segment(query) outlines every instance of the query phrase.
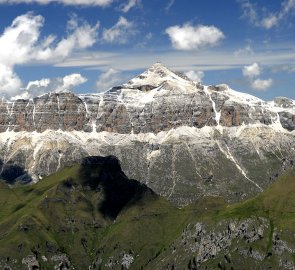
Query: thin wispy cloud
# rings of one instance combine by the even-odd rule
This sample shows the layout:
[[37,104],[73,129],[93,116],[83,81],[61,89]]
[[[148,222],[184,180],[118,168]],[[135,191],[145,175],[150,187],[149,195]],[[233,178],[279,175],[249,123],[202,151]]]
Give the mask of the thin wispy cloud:
[[169,0],[169,1],[165,8],[166,12],[167,12],[171,9],[174,4],[176,0]]
[[295,73],[295,65],[287,64],[283,64],[281,65],[277,65],[272,67],[271,70],[274,73],[284,72],[291,73]]
[[96,88],[97,92],[103,92],[110,89],[112,87],[117,86],[125,82],[126,82],[127,78],[128,77],[124,76],[122,72],[116,69],[110,68],[109,69],[101,73],[98,78],[96,82]]
[[253,55],[255,54],[254,51],[250,45],[246,45],[245,47],[241,48],[238,49],[234,51],[234,55],[237,57],[241,55]]
[[53,3],[59,3],[59,4],[75,6],[75,5],[82,6],[95,6],[106,7],[110,5],[113,1],[114,0],[0,0],[0,4],[19,4],[23,3],[28,4],[38,4],[45,5]]
[[127,43],[128,40],[130,36],[134,35],[136,33],[135,26],[133,22],[129,21],[124,17],[120,17],[117,23],[112,27],[108,29],[104,29],[103,32],[102,37],[103,41],[110,43],[122,44]]
[[132,8],[134,8],[140,4],[142,2],[139,0],[129,0],[121,6],[120,10],[125,13],[129,12]]
[[211,50],[197,51],[192,54],[185,51],[176,50],[164,52],[160,51],[131,53],[127,51],[122,52],[115,55],[104,52],[92,52],[91,55],[82,52],[59,63],[56,63],[55,66],[62,67],[84,67],[94,69],[104,70],[108,67],[112,67],[115,69],[126,71],[144,69],[158,61],[165,63],[169,66],[174,67],[180,70],[193,70],[197,69],[203,71],[241,69],[245,66],[249,66],[256,62],[261,63],[265,66],[272,67],[286,65],[295,66],[295,51],[291,48],[287,49],[284,45],[280,51],[279,46],[274,46],[274,50],[267,51],[259,50],[252,55],[242,54],[233,57],[233,52],[228,50]]
[[257,6],[253,4],[250,0],[239,0],[238,2],[240,3],[243,13],[242,17],[246,19],[252,24],[257,27],[261,27],[268,30],[278,25],[285,19],[290,15],[294,14],[295,8],[295,0],[286,0],[282,2],[280,10],[279,10],[272,12],[263,12],[264,9],[265,11],[265,7],[261,7],[259,12]]

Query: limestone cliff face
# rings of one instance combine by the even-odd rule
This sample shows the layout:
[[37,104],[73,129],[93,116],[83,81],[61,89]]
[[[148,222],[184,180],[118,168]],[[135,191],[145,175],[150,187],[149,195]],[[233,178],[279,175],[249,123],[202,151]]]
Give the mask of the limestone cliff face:
[[280,97],[271,102],[266,102],[252,96],[234,91],[226,85],[204,86],[193,82],[181,74],[175,73],[160,64],[156,64],[142,74],[125,84],[100,94],[76,95],[68,92],[58,93],[49,93],[30,100],[18,100],[14,102],[0,101],[0,177],[9,182],[20,181],[36,181],[66,166],[73,164],[90,155],[115,155],[121,161],[123,170],[127,173],[128,177],[140,180],[159,194],[165,196],[179,205],[184,205],[204,195],[222,196],[231,201],[237,201],[255,195],[269,186],[281,172],[295,164],[295,101]]
[[70,92],[58,93],[49,93],[30,100],[18,100],[12,103],[2,100],[0,104],[0,132],[11,131],[33,131],[42,132],[46,130],[81,131],[90,132],[94,130],[98,132],[105,131],[125,134],[134,133],[141,133],[165,131],[182,126],[187,126],[201,128],[205,126],[221,126],[228,127],[259,123],[264,125],[281,124],[284,129],[291,131],[295,129],[295,106],[292,100],[284,98],[277,98],[273,104],[268,103],[248,95],[238,94],[225,85],[213,86],[206,87],[191,81],[187,78],[171,71],[160,64],[156,64],[151,68],[126,84],[112,89],[103,94],[78,96]]
[[18,100],[14,102],[7,102],[2,100],[0,107],[0,131],[4,132],[7,130],[18,132],[19,131],[33,131],[42,132],[49,129],[54,130],[83,130],[86,123],[86,115],[85,107],[81,99],[72,93],[50,93],[35,98],[32,100]]

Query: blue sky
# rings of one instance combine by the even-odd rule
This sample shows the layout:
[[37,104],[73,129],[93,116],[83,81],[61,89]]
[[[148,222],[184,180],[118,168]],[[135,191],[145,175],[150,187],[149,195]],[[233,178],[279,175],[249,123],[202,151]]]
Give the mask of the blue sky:
[[60,0],[0,0],[0,94],[8,98],[15,97],[28,98],[48,91],[72,89],[76,92],[98,92],[106,90],[110,87],[127,81],[153,64],[159,61],[171,68],[185,73],[195,80],[200,80],[205,84],[227,83],[235,90],[246,92],[268,100],[278,96],[285,96],[295,99],[295,24],[295,0],[269,1],[255,0],[197,0]]

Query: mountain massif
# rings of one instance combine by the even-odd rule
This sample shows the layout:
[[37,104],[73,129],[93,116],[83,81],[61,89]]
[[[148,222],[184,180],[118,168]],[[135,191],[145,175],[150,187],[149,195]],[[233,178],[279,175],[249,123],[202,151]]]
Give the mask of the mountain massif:
[[285,98],[277,98],[271,102],[266,102],[255,97],[232,90],[228,85],[206,86],[198,84],[181,74],[170,70],[158,62],[140,75],[127,83],[100,94],[76,95],[70,92],[50,93],[28,100],[17,100],[13,102],[2,100],[0,106],[0,131],[1,177],[9,183],[37,181],[65,167],[79,162],[85,157],[115,155],[121,162],[123,170],[130,178],[137,179],[158,193],[181,207],[205,195],[225,197],[228,202],[236,202],[259,193],[266,188],[284,171],[293,165],[295,154],[294,142],[295,116],[295,101]]

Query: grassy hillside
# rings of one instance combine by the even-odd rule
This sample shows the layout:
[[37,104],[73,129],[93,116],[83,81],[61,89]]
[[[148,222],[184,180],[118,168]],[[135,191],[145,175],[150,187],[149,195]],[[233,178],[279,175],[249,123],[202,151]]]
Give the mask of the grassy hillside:
[[284,174],[265,191],[258,196],[250,200],[248,200],[243,203],[231,206],[223,213],[225,217],[236,217],[243,218],[251,216],[260,216],[269,218],[278,228],[283,229],[291,229],[295,230],[295,170],[293,169]]
[[[222,198],[200,198],[197,202],[182,209],[176,208],[166,200],[156,195],[145,186],[127,178],[116,163],[100,162],[72,166],[46,178],[35,185],[11,188],[0,182],[0,269],[9,266],[14,269],[73,269],[207,269],[243,269],[238,267],[244,265],[246,269],[265,269],[266,266],[274,269],[285,268],[282,258],[290,264],[294,263],[295,239],[295,171],[290,171],[284,175],[267,190],[255,198],[236,205],[227,205]],[[282,252],[277,250],[278,243],[286,246]],[[229,224],[235,224],[236,229],[228,230]],[[224,244],[216,246],[217,241]],[[262,233],[256,228],[261,228]]]

